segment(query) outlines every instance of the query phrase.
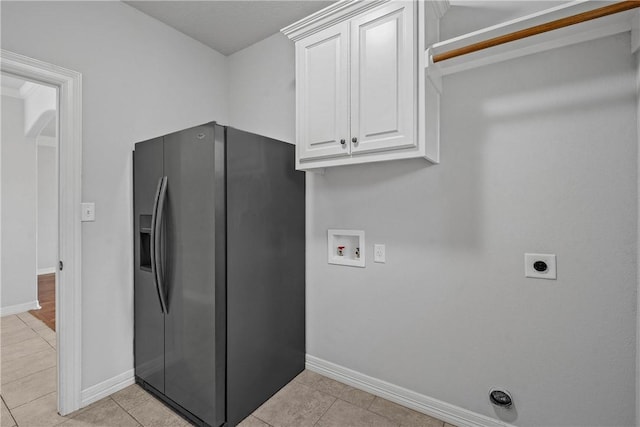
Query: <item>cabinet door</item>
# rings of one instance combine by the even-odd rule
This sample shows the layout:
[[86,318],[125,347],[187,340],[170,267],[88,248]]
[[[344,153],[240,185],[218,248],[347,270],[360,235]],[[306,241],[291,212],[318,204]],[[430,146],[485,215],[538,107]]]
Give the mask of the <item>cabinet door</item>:
[[[296,81],[298,86],[296,91],[298,112],[297,119],[297,142],[299,159],[304,160],[349,155],[348,74],[348,40],[349,24],[345,22],[316,33],[296,43]],[[340,143],[345,139],[345,144]]]
[[415,43],[414,2],[403,1],[390,3],[353,19],[351,25],[351,136],[357,138],[352,144],[352,153],[378,151],[412,147],[416,145],[414,126],[415,90],[416,68],[414,50]]

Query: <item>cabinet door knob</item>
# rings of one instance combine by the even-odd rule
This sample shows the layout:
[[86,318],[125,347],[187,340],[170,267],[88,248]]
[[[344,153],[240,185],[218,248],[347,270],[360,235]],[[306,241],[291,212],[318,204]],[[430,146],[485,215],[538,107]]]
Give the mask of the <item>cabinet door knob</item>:
[[357,143],[358,141],[357,137],[353,137],[351,141],[354,143]]
[[345,146],[344,145],[346,144],[346,140],[345,139],[341,139],[340,141],[341,145]]

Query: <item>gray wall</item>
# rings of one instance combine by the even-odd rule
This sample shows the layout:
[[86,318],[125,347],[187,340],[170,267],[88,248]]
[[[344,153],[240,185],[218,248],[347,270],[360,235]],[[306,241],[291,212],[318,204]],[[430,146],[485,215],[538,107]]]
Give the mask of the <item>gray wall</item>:
[[216,119],[227,122],[226,57],[120,2],[2,2],[1,29],[2,48],[81,72],[83,76],[83,171],[82,199],[96,203],[96,221],[82,224],[82,385],[85,389],[132,370],[133,366],[132,199],[131,151],[135,142]]
[[24,137],[24,103],[22,99],[2,96],[1,135],[0,153],[1,163],[1,224],[1,276],[0,307],[4,309],[17,305],[34,304],[37,299],[36,221],[37,193],[37,168],[35,139]]
[[37,201],[37,266],[39,274],[55,271],[57,263],[57,226],[58,222],[57,199],[57,181],[58,177],[56,167],[57,147],[43,146],[39,145],[37,148]]
[[229,125],[244,130],[260,134],[295,144],[295,123],[292,119],[295,115],[295,77],[292,66],[295,57],[293,46],[283,34],[278,33],[228,57],[229,75]]
[[[636,63],[636,76],[637,102],[636,115],[638,146],[638,163],[639,167],[638,178],[637,198],[638,208],[638,216],[637,237],[638,247],[636,248],[637,254],[636,270],[639,289],[640,289],[640,51],[636,51],[635,55]],[[640,394],[637,393],[640,388],[640,352],[638,351],[640,348],[640,316],[636,311],[636,397],[636,425],[640,419]],[[637,296],[637,307],[640,307],[640,292]]]
[[[637,150],[635,73],[627,34],[560,49],[445,77],[442,110],[442,164],[434,166],[421,159],[327,169],[325,175],[307,174],[307,351],[311,355],[470,410],[496,417],[486,395],[491,386],[505,386],[516,396],[517,425],[633,425],[635,420],[635,382],[637,227]],[[374,264],[370,256],[364,269],[328,265],[326,259],[327,228],[353,228],[366,230],[367,252],[372,255],[374,242],[387,244],[387,264]],[[527,252],[557,253],[558,281],[524,279],[523,254]],[[268,64],[290,61],[293,44],[278,38],[280,44],[289,43],[289,53],[272,39],[251,47],[259,62],[267,50],[274,55],[263,66],[255,62],[263,80],[283,69]],[[260,115],[249,109],[234,113],[254,125],[254,131],[275,135],[266,122],[260,130]],[[285,77],[294,76],[292,61]],[[291,129],[293,115],[282,129]],[[279,98],[291,97],[290,89]],[[231,82],[237,74],[230,68]]]

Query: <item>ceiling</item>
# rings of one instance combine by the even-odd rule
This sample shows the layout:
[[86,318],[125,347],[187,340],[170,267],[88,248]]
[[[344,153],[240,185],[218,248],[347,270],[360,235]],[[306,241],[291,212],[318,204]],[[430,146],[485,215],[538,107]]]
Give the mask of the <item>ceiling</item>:
[[270,0],[200,1],[177,0],[165,1],[146,0],[144,1],[124,1],[129,5],[195,39],[225,55],[229,55],[245,48],[277,32],[282,28],[331,4],[336,1],[294,0],[274,1]]
[[[282,28],[331,4],[336,1],[296,0],[236,0],[230,1],[210,0],[202,1],[180,0],[140,0],[123,2],[195,39],[225,55],[229,55],[245,48],[277,32]],[[564,3],[567,0],[520,0],[516,1],[494,0],[450,0],[451,8],[443,21],[441,37],[445,39],[519,17]]]

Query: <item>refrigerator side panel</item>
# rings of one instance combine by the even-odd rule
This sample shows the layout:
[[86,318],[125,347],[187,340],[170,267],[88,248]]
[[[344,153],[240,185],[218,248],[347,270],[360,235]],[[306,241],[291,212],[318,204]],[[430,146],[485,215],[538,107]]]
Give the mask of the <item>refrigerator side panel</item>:
[[215,238],[215,298],[216,304],[215,323],[216,349],[215,356],[216,384],[215,397],[217,424],[220,425],[227,420],[226,409],[226,363],[227,349],[226,345],[227,327],[227,311],[226,288],[227,270],[226,209],[226,128],[216,124],[214,142],[214,168]]
[[224,339],[216,336],[216,319],[219,313],[219,305],[225,303],[216,299],[216,224],[216,204],[221,195],[216,193],[215,146],[214,124],[209,124],[164,136],[164,170],[167,177],[164,279],[168,313],[165,320],[165,395],[173,401],[209,425],[218,426],[224,422],[224,403],[215,404],[225,397],[216,392],[224,381],[216,367],[223,363],[216,357],[219,344],[224,346]]
[[261,136],[227,128],[227,400],[227,416],[230,427],[235,425],[259,406],[304,369],[305,359],[305,174],[295,170],[294,146]]
[[160,392],[164,392],[164,319],[151,268],[151,223],[158,182],[163,173],[163,146],[162,137],[135,144],[133,172],[134,176],[134,346],[135,374],[137,378],[152,386]]

